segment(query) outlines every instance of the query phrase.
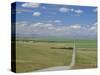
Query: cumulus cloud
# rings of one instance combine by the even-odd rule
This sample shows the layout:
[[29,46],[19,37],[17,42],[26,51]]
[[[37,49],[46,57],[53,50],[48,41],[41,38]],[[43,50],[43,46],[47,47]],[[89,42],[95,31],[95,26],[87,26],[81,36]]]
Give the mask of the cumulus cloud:
[[[19,27],[19,29],[23,28],[21,29],[25,29],[25,31],[29,30],[32,31],[37,31],[35,30],[42,32],[43,31],[47,32],[45,31],[49,32],[54,31],[52,32],[59,32],[63,33],[67,31],[67,32],[71,30],[72,31],[74,29],[80,29],[81,27],[81,26],[77,24],[73,25],[67,25],[61,26],[55,25],[51,23],[45,23],[39,22],[28,25],[28,23],[23,21],[24,22],[17,22],[16,25],[18,30]],[[27,30],[26,29],[27,27]],[[60,33],[58,33],[58,34],[59,34]]]
[[83,11],[79,9],[78,10],[74,10],[75,13],[79,14],[83,13]]
[[70,28],[76,29],[80,29],[82,27],[78,24],[74,24],[76,25],[71,25]]
[[21,9],[16,9],[16,12],[18,13],[29,12],[33,12],[31,10]]
[[58,23],[62,22],[60,21],[62,20],[56,20],[53,22]]
[[19,34],[27,33],[31,33],[31,31],[27,29],[29,29],[29,28],[28,24],[29,25],[26,21],[22,21],[20,22],[16,22],[16,33]]
[[62,7],[58,9],[60,10],[58,11],[65,13],[69,11],[69,9],[64,7]]
[[93,24],[95,25],[96,26],[97,26],[97,22]]
[[86,26],[83,26],[79,24],[67,25],[56,25],[52,23],[38,22],[30,24],[26,23],[28,22],[23,21],[21,22],[17,22],[16,25],[16,33],[23,34],[37,34],[46,35],[61,36],[68,36],[66,35],[71,36],[73,36],[77,34],[77,35],[82,36],[80,35],[85,36],[87,36],[96,34],[96,29],[97,31],[96,24],[96,23],[87,28]]
[[30,27],[36,27],[44,24],[40,22],[37,22],[39,23],[31,24]]
[[29,26],[36,27],[47,27],[45,28],[49,27],[53,27],[53,24],[48,23],[44,23],[38,22],[33,24],[32,24]]
[[25,21],[20,21],[22,22],[16,22],[16,26],[25,26],[29,24]]
[[94,23],[95,24],[91,26],[89,30],[93,32],[97,32],[97,23],[98,22]]
[[44,6],[42,6],[43,9],[48,9]]
[[23,2],[22,7],[32,8],[36,8],[40,6],[40,4],[39,3],[35,3],[27,2],[28,3],[24,3]]
[[72,12],[74,12],[74,9],[72,8],[69,10]]
[[64,13],[68,12],[72,12],[77,14],[78,15],[82,14],[83,12],[83,10],[79,9],[68,8],[62,7],[58,9],[60,10],[59,11]]
[[39,12],[35,12],[34,11],[33,16],[40,16],[42,14]]
[[98,9],[96,8],[92,10],[94,11],[92,12],[97,12]]
[[89,29],[93,31],[97,29],[95,28],[97,27],[93,26]]

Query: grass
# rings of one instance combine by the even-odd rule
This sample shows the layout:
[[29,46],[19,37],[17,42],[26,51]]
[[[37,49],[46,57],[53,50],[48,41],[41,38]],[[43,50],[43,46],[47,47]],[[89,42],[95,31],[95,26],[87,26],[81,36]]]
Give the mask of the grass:
[[[37,70],[46,68],[50,67],[61,66],[66,66],[64,65],[68,66],[70,64],[72,55],[72,50],[70,49],[61,49],[64,47],[73,47],[73,41],[58,42],[54,42],[44,41],[46,42],[40,41],[42,42],[37,41],[33,42],[35,41],[29,41],[25,42],[21,41],[16,41],[16,71],[19,72],[28,72]],[[73,68],[73,69],[86,68],[91,68],[96,67],[96,57],[97,59],[96,54],[96,41],[94,40],[77,40],[76,44],[77,48],[77,55],[76,64]],[[52,48],[53,47],[55,48]]]
[[97,61],[96,63],[97,59],[97,56],[96,49],[91,49],[93,50],[89,49],[84,50],[78,49],[77,52],[76,60],[76,64],[73,68],[73,69],[77,69],[90,68],[96,68],[97,66]]
[[28,42],[30,43],[24,42],[25,43],[21,42],[17,42],[16,45],[16,49],[17,47],[16,51],[16,55],[17,59],[16,57],[17,61],[16,59],[17,63],[16,61],[17,69],[16,67],[17,72],[27,72],[36,70],[45,68],[49,67],[60,66],[69,65],[71,61],[71,57],[72,51],[70,50],[58,49],[54,49],[50,48],[53,46],[54,47],[64,46],[67,44],[63,43],[48,43],[42,42],[32,43]]

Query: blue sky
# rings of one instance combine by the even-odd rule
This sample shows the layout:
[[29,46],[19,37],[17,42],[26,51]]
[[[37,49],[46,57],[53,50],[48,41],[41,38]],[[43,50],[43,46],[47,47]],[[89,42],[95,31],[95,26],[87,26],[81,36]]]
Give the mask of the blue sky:
[[67,5],[63,5],[47,4],[32,3],[18,2],[16,4],[16,30],[17,34],[23,34],[27,36],[27,34],[36,34],[50,36],[57,36],[72,37],[76,37],[74,36],[81,37],[86,37],[84,38],[91,37],[89,38],[93,37],[96,37],[97,29],[97,8],[95,7],[79,6]]

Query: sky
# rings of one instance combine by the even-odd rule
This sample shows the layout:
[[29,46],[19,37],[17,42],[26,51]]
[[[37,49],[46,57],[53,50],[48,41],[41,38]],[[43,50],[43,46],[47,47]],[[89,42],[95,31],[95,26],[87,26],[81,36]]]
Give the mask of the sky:
[[17,35],[32,36],[38,35],[45,36],[63,37],[69,38],[73,37],[73,38],[77,37],[78,38],[95,38],[97,34],[97,9],[96,7],[82,6],[66,5],[50,4],[45,4],[41,3],[43,4],[37,3],[21,2],[17,2],[16,5],[16,33]]

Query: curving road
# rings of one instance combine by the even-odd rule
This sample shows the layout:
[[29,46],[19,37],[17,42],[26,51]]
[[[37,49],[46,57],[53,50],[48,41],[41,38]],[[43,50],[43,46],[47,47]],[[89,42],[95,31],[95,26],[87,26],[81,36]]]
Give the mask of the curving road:
[[43,69],[39,70],[37,70],[37,72],[50,71],[56,71],[63,70],[67,70],[71,69],[72,66],[74,66],[76,61],[75,62],[76,56],[76,50],[75,46],[75,42],[74,40],[74,45],[72,55],[72,60],[69,66],[61,66],[48,68]]
[[44,69],[38,70],[37,71],[37,72],[50,71],[57,71],[64,70],[68,70],[72,68],[69,66],[60,66],[58,67],[53,67]]

